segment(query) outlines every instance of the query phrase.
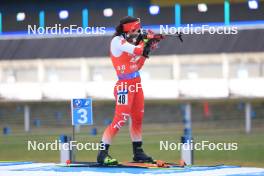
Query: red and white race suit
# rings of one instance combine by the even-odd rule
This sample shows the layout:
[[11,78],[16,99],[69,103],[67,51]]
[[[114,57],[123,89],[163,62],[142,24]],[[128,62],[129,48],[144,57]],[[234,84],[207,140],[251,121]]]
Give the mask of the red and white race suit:
[[144,112],[144,96],[143,91],[141,85],[141,79],[138,71],[141,69],[145,62],[146,58],[142,56],[143,51],[144,47],[144,43],[140,43],[140,44],[136,46],[127,42],[122,36],[115,36],[111,41],[110,48],[110,52],[112,63],[119,79],[116,84],[114,90],[114,94],[116,102],[115,112],[113,120],[111,124],[104,131],[102,139],[103,143],[107,144],[111,144],[112,139],[117,133],[122,126],[128,121],[130,121],[130,137],[133,142],[142,140],[142,123]]

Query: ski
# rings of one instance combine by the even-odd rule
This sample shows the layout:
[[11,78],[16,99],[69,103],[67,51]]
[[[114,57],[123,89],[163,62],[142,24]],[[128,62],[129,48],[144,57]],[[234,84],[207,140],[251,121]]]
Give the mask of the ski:
[[184,167],[184,165],[180,165],[175,163],[167,163],[163,161],[159,160],[158,160],[151,163],[133,162],[122,162],[118,164],[114,165],[105,165],[95,162],[75,162],[66,164],[62,163],[63,164],[57,164],[57,166],[66,167],[102,167],[102,168],[106,167],[123,168],[174,168],[176,167],[181,168],[179,167]]

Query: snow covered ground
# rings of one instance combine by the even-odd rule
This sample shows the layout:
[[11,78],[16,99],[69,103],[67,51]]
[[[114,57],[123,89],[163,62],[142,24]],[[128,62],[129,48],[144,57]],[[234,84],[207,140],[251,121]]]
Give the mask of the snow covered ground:
[[183,168],[161,169],[152,169],[130,168],[98,168],[76,167],[60,167],[53,163],[43,163],[21,162],[0,162],[0,176],[53,176],[106,176],[141,176],[156,176],[160,175],[169,176],[179,175],[184,176],[242,176],[264,176],[264,168],[243,167],[235,166],[226,166],[204,167],[191,167]]

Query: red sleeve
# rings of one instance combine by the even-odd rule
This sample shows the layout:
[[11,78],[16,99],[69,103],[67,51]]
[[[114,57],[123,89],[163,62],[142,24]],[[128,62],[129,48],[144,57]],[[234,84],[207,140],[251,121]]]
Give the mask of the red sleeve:
[[143,53],[144,48],[144,44],[142,41],[140,44],[136,46],[133,52],[135,55],[142,55]]
[[141,56],[139,60],[138,60],[136,64],[137,64],[138,70],[140,70],[144,64],[146,59],[145,57]]

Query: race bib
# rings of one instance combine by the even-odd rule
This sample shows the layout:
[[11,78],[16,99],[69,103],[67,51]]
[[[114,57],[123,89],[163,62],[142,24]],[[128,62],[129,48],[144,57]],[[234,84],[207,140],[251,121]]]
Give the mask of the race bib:
[[128,105],[128,91],[126,90],[122,91],[119,91],[117,94],[117,104],[120,105]]

